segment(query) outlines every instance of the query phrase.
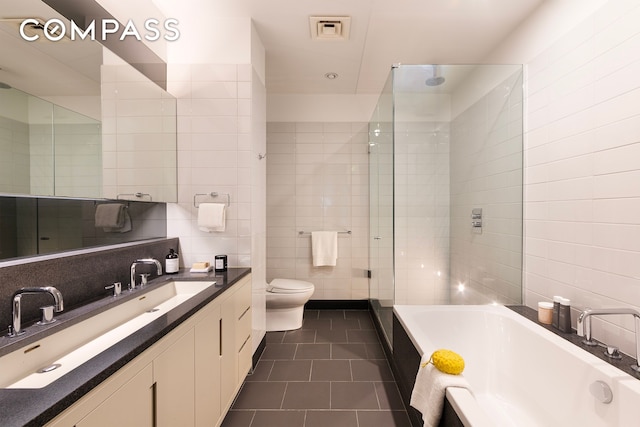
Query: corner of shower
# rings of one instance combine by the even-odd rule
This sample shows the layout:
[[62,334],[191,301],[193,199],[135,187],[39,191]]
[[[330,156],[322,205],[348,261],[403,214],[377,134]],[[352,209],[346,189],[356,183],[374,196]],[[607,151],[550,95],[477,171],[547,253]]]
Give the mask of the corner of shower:
[[[369,268],[371,272],[369,283],[369,299],[375,317],[390,349],[393,338],[393,305],[398,304],[522,304],[522,121],[523,114],[522,65],[431,65],[401,65],[392,67],[369,124],[369,173],[370,207]],[[472,217],[474,212],[482,212],[480,222]]]

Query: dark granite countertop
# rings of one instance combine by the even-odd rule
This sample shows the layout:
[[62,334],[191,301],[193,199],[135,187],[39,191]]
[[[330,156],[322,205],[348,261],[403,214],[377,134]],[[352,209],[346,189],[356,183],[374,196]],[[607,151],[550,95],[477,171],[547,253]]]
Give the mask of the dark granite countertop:
[[4,427],[23,426],[42,426],[75,402],[187,319],[224,292],[250,272],[250,268],[231,268],[223,273],[191,273],[187,270],[181,270],[178,274],[164,275],[150,281],[145,288],[131,292],[123,291],[122,295],[116,298],[104,298],[77,309],[56,316],[57,322],[46,327],[30,328],[28,333],[23,337],[11,339],[4,337],[0,338],[0,356],[38,340],[124,302],[144,294],[167,282],[175,280],[186,281],[209,281],[216,280],[216,284],[160,317],[44,388],[36,389],[0,389],[0,425]]
[[632,365],[636,364],[636,360],[633,358],[621,353],[622,359],[612,359],[606,356],[604,346],[587,346],[582,343],[583,337],[578,336],[574,330],[570,333],[565,333],[551,326],[540,323],[537,319],[537,311],[530,307],[518,305],[519,306],[508,306],[506,307],[534,322],[560,337],[570,342],[593,355],[619,369],[635,378],[640,379],[640,373],[630,369]]

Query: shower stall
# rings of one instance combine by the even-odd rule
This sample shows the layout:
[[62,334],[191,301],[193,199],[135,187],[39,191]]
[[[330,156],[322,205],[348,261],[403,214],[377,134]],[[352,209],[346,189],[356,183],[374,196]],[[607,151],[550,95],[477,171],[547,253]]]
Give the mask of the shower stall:
[[523,71],[521,65],[400,65],[392,68],[369,124],[370,246],[370,299],[375,315],[388,342],[392,342],[392,308],[394,304],[522,304]]

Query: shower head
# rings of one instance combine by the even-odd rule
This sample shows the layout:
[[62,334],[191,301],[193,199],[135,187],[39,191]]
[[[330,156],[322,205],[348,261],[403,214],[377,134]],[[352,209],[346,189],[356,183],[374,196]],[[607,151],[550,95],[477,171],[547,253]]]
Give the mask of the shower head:
[[432,68],[432,77],[427,78],[425,82],[426,85],[432,87],[441,85],[445,82],[445,78],[444,77],[439,75],[439,68],[437,65],[433,65]]
[[3,82],[0,82],[0,89],[11,89],[11,86]]

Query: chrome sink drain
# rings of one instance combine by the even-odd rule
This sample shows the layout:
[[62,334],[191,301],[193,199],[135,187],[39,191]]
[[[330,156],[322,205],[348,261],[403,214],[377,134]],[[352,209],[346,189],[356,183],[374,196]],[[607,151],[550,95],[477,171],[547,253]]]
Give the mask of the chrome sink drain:
[[55,364],[49,365],[40,369],[35,372],[40,373],[47,373],[53,371],[58,368],[62,366],[61,364],[57,363]]

